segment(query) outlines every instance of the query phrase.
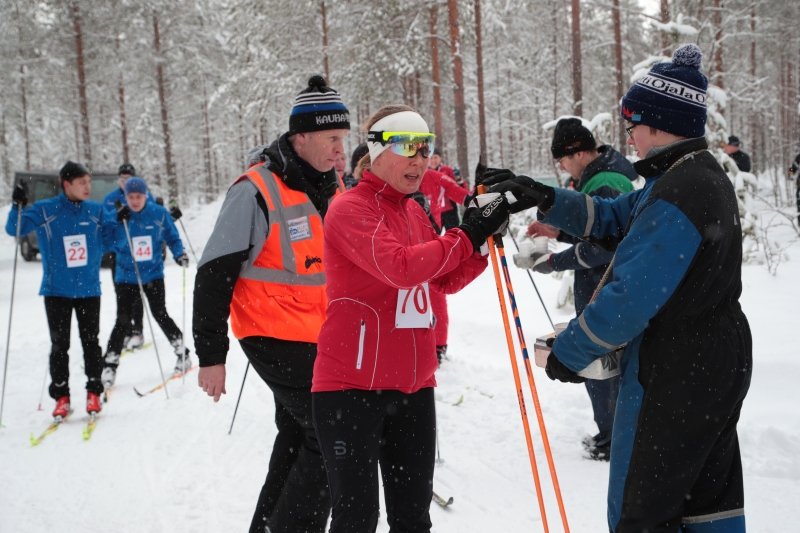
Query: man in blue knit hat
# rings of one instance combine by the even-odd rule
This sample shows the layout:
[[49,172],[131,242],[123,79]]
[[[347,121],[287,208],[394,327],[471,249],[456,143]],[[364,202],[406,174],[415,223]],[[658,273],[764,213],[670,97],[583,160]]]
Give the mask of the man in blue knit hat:
[[204,250],[195,280],[193,330],[199,364],[198,385],[217,402],[225,391],[229,323],[251,365],[273,392],[277,432],[268,469],[249,531],[323,533],[331,507],[327,477],[312,421],[311,384],[319,331],[325,315],[325,268],[322,251],[323,225],[330,201],[345,188],[334,167],[337,157],[344,152],[343,140],[349,131],[349,113],[338,92],[327,86],[322,76],[312,76],[306,88],[297,95],[289,119],[289,130],[268,147],[257,147],[249,153],[246,173],[238,177],[229,189],[212,234]]
[[529,178],[494,172],[485,179],[496,192],[511,191],[517,199],[514,211],[539,206],[539,218],[571,235],[616,249],[611,276],[592,302],[554,341],[546,370],[549,378],[576,384],[584,380],[576,373],[615,347],[626,345],[613,431],[608,501],[608,528],[615,533],[745,531],[743,478],[736,427],[750,381],[752,366],[752,343],[748,322],[740,307],[742,243],[737,201],[731,181],[709,151],[705,137],[707,80],[700,71],[702,54],[696,45],[685,45],[676,51],[671,62],[657,64],[628,91],[621,104],[621,114],[628,124],[629,143],[642,159],[633,166],[647,180],[644,188],[611,200],[593,198],[579,192],[548,187]]

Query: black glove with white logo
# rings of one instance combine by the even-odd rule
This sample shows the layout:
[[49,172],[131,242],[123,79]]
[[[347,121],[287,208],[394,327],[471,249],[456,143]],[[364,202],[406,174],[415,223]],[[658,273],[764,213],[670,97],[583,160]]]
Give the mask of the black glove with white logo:
[[28,204],[28,195],[27,188],[21,183],[16,185],[13,191],[12,196],[12,201],[19,206],[24,207]]
[[486,241],[488,237],[502,231],[507,225],[511,207],[506,197],[502,195],[483,207],[467,209],[464,215],[464,222],[458,227],[468,235],[473,246],[476,253]]
[[[558,359],[555,353],[552,350],[548,358],[545,370],[548,377],[552,380],[558,380],[565,383],[584,383],[588,379],[578,375],[578,374],[567,367]],[[552,348],[555,338],[549,338],[547,341],[547,345]]]
[[188,268],[190,263],[188,256],[185,253],[175,258],[175,262],[179,265],[184,268]]
[[516,213],[537,206],[544,211],[550,210],[556,197],[554,188],[537,182],[531,178],[523,175],[517,176],[507,169],[490,169],[484,175],[482,184],[490,186],[489,192],[498,192],[502,194],[510,191],[518,201],[512,205],[511,213]]
[[131,212],[128,206],[122,204],[120,200],[115,201],[115,205],[117,216],[117,220],[121,223],[129,221],[131,217]]

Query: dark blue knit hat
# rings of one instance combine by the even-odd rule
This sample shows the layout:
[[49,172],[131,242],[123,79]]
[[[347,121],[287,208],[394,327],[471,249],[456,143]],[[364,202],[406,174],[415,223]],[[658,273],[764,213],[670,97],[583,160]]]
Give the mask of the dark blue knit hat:
[[124,188],[125,195],[133,193],[147,194],[147,188],[146,184],[144,180],[138,177],[132,177],[126,181]]
[[623,99],[620,111],[623,119],[632,123],[646,125],[675,135],[692,138],[704,136],[707,116],[706,101],[707,79],[700,71],[702,64],[702,52],[695,44],[686,44],[675,51],[671,62],[655,64],[648,73],[631,87]]
[[289,123],[289,133],[293,134],[335,129],[350,129],[349,116],[349,111],[343,103],[338,92],[327,86],[323,76],[315,75],[308,80],[308,87],[297,95],[291,113]]

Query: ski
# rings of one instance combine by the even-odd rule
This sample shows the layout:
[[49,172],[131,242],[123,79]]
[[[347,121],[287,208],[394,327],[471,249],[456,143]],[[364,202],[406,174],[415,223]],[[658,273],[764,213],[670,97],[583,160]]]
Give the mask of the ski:
[[[134,387],[134,390],[139,397],[143,397],[159,390],[164,387],[164,383],[161,383],[153,388],[144,392],[140,392],[139,390]],[[176,374],[171,377],[166,379],[166,382],[181,378],[183,376],[183,372],[181,372]],[[197,368],[197,366],[193,366],[186,371],[187,374],[193,370]]]
[[72,415],[73,411],[70,409],[66,417],[62,418],[59,417],[54,420],[41,435],[37,439],[32,432],[30,438],[30,442],[32,446],[36,446],[42,442],[46,437],[54,432],[58,429],[59,425],[63,423]]
[[136,351],[142,350],[148,348],[152,346],[152,342],[149,342],[134,348],[128,349],[123,350],[120,355],[120,357],[124,357]]
[[443,508],[446,508],[453,503],[454,500],[452,496],[447,500],[445,500],[434,492],[433,492],[432,496],[432,500],[438,505]]
[[97,417],[97,413],[92,412],[89,416],[89,420],[87,425],[83,427],[82,434],[84,440],[89,440],[95,428]]

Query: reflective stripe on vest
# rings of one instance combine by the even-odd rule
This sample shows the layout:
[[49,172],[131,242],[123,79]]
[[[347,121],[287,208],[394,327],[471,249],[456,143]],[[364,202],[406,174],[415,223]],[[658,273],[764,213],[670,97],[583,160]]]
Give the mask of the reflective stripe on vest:
[[[317,258],[317,272],[306,272],[311,265],[306,266],[305,273],[298,272],[298,265],[288,226],[289,221],[305,222],[306,227],[311,234],[306,238],[300,238],[297,242],[308,240],[315,240],[314,229],[321,228],[321,217],[313,204],[304,193],[290,189],[281,180],[262,165],[249,171],[245,175],[260,191],[268,206],[269,214],[270,232],[262,252],[267,252],[270,244],[277,237],[280,248],[281,265],[275,264],[274,258],[263,258],[259,256],[256,261],[245,267],[239,276],[251,280],[289,285],[315,287],[324,286],[326,279],[321,261],[322,246],[320,234],[317,250],[319,255],[312,255],[307,259]],[[293,200],[303,202],[292,205],[285,205]]]
[[[315,343],[326,314],[325,276],[323,258],[323,237],[321,216],[305,193],[291,189],[263,165],[257,165],[238,178],[236,182],[246,179],[250,180],[262,195],[268,211],[269,231],[260,250],[252,250],[248,261],[244,264],[235,287],[231,307],[231,325],[234,335],[239,339],[252,336],[263,336],[294,341]],[[340,181],[338,189],[329,202],[344,190]]]

